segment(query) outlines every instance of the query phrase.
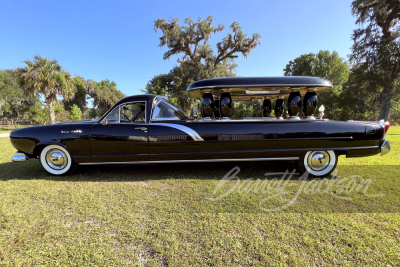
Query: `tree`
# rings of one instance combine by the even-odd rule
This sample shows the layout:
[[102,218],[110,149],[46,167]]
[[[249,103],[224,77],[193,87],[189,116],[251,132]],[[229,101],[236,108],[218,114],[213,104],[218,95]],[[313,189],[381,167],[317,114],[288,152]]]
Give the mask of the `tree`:
[[365,62],[371,70],[381,69],[383,72],[384,85],[381,94],[381,104],[379,118],[387,120],[389,116],[392,99],[395,93],[395,83],[400,71],[400,33],[398,23],[400,19],[400,2],[395,0],[356,0],[352,2],[352,13],[357,19],[356,23],[361,25],[359,29],[354,30],[352,37],[354,44],[352,47],[352,53],[350,57],[351,61],[357,63]]
[[25,67],[17,69],[17,72],[19,84],[24,91],[25,95],[43,95],[45,99],[49,110],[49,114],[51,123],[55,123],[54,104],[58,101],[56,97],[62,97],[65,99],[70,99],[74,96],[76,88],[75,89],[74,81],[69,73],[62,68],[55,59],[43,58],[39,56],[35,56],[33,61],[28,60],[24,61]]
[[212,15],[203,21],[200,17],[196,23],[190,18],[185,19],[185,25],[179,25],[179,19],[175,18],[171,18],[167,21],[164,19],[155,20],[154,31],[161,30],[163,35],[160,39],[160,47],[167,46],[168,50],[163,57],[165,61],[176,55],[182,55],[182,57],[177,59],[179,65],[174,67],[168,74],[163,74],[156,76],[147,84],[145,92],[160,92],[172,98],[177,104],[181,108],[187,111],[193,105],[193,101],[187,98],[186,90],[189,84],[200,79],[235,76],[235,71],[237,66],[234,61],[240,52],[246,58],[253,49],[259,45],[261,36],[257,33],[253,34],[252,37],[248,37],[243,32],[240,26],[237,22],[232,23],[230,27],[231,31],[223,40],[217,43],[217,52],[215,55],[213,49],[209,43],[210,36],[225,29],[223,25],[212,26],[213,22]]
[[84,84],[86,83],[85,79],[79,76],[75,77],[74,76],[74,81],[76,89],[75,97],[69,100],[63,100],[64,104],[65,110],[70,111],[72,106],[76,104],[83,113],[86,109],[87,105],[87,91]]
[[[346,105],[342,113],[347,114],[351,114],[351,119],[366,120],[378,120],[382,101],[382,93],[385,84],[384,77],[384,70],[373,69],[365,62],[353,65],[352,69],[351,69],[348,82],[344,86],[343,94],[341,96],[342,101],[347,101]],[[392,122],[399,122],[400,116],[400,112],[398,102],[400,99],[400,93],[399,78],[395,80],[393,98],[389,119]]]
[[43,105],[41,102],[37,102],[34,106],[30,107],[29,112],[31,115],[31,123],[34,125],[42,125],[47,124],[50,120],[49,110],[48,107],[43,107]]
[[231,77],[235,76],[236,67],[237,65],[231,60],[226,60],[215,68],[208,68],[205,64],[200,64],[198,69],[196,69],[191,66],[185,64],[176,66],[167,74],[161,74],[156,76],[147,83],[146,89],[141,91],[146,93],[157,94],[168,96],[171,102],[187,112],[191,109],[194,104],[193,100],[189,99],[186,91],[188,86],[195,81],[205,79],[223,77]]
[[205,21],[200,18],[195,22],[190,18],[186,18],[184,22],[189,26],[179,25],[179,18],[170,18],[168,22],[164,19],[159,19],[155,21],[154,29],[156,32],[159,28],[163,32],[164,36],[160,37],[160,47],[167,45],[168,50],[164,55],[164,60],[168,59],[173,55],[184,54],[183,58],[178,60],[179,63],[189,65],[197,69],[202,64],[202,60],[213,63],[210,65],[215,68],[219,64],[226,59],[233,59],[239,57],[234,53],[241,53],[245,58],[259,44],[261,36],[256,32],[250,39],[242,31],[240,26],[237,22],[233,22],[230,27],[233,33],[228,34],[221,42],[217,43],[218,54],[214,55],[211,47],[208,42],[211,35],[224,30],[226,26],[218,24],[216,28],[212,27],[213,17],[209,16]]
[[70,113],[69,111],[68,116],[69,120],[73,121],[77,121],[81,120],[82,114],[82,113],[79,107],[75,104],[73,104],[70,109]]
[[332,90],[318,94],[319,102],[325,106],[326,110],[325,112],[328,117],[332,119],[337,119],[343,105],[339,101],[339,97],[343,90],[343,86],[348,79],[349,75],[349,68],[346,62],[335,51],[331,53],[327,51],[320,50],[317,54],[311,53],[302,55],[287,64],[284,70],[284,76],[312,76],[321,77],[330,80],[334,86]]
[[95,108],[91,108],[89,111],[89,115],[88,113],[90,119],[94,119],[98,117],[98,114],[96,109]]
[[234,103],[234,107],[232,108],[232,112],[231,117],[234,118],[255,117],[261,117],[263,116],[262,105],[261,101],[257,100],[257,101],[246,102]]
[[109,110],[116,102],[125,96],[121,91],[117,89],[117,84],[113,81],[106,79],[98,83],[92,80],[87,80],[85,83],[85,87],[88,93],[88,95],[94,99],[93,105],[98,109],[100,114],[102,114]]
[[379,114],[380,104],[382,100],[381,96],[383,79],[382,71],[378,70],[371,70],[371,69],[366,62],[352,65],[348,81],[344,89],[342,98],[346,99],[351,103],[345,106],[344,113],[351,114],[351,119],[368,120],[378,120]]
[[8,69],[6,70],[0,70],[0,111],[3,117],[7,117],[16,118],[20,117],[29,110],[30,107],[33,106],[36,99],[29,97],[24,96],[24,92],[18,85],[17,79],[15,74],[15,70]]

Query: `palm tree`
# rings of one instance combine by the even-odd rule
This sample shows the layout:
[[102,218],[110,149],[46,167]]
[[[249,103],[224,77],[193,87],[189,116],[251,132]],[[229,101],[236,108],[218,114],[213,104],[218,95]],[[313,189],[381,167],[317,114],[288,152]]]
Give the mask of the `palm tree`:
[[75,86],[74,81],[70,74],[61,67],[56,60],[43,57],[35,56],[33,61],[28,60],[24,61],[25,67],[17,69],[18,80],[21,87],[26,95],[42,95],[45,97],[50,113],[50,120],[53,125],[55,123],[54,104],[58,101],[56,96],[60,96],[66,99],[70,99],[74,97],[76,89]]

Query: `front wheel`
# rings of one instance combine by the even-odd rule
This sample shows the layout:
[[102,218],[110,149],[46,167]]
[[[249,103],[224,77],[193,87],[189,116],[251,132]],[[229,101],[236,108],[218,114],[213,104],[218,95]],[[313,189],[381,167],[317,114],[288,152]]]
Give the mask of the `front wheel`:
[[49,173],[53,175],[67,175],[72,173],[76,169],[76,164],[71,157],[68,151],[64,148],[58,145],[49,145],[42,150],[40,154],[40,162],[43,168]]
[[303,158],[300,159],[298,163],[301,174],[307,172],[315,177],[323,177],[328,175],[336,168],[338,160],[336,153],[332,149],[327,151],[308,151]]

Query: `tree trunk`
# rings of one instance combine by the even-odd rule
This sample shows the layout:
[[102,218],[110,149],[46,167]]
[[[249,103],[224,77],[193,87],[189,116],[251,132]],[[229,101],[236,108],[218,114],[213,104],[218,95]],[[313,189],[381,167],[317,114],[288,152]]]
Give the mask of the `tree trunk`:
[[387,70],[386,69],[384,78],[385,80],[385,84],[384,88],[382,92],[382,99],[380,112],[379,116],[379,120],[383,119],[383,120],[387,121],[389,116],[390,109],[392,96],[393,86],[393,80],[391,76],[391,72]]
[[48,103],[50,118],[51,124],[54,124],[55,122],[54,104],[54,102],[50,102]]

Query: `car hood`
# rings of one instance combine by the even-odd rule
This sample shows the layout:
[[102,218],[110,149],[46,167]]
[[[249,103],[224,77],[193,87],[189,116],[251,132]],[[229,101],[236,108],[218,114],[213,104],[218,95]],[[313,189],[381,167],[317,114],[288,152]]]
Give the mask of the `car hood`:
[[98,122],[98,120],[89,120],[85,121],[69,122],[62,123],[58,123],[45,125],[35,126],[31,126],[15,130],[10,133],[10,137],[12,138],[31,137],[35,135],[43,135],[43,133],[47,132],[52,131],[55,133],[61,132],[63,130],[67,131],[72,130],[78,127],[82,129],[90,129],[92,125]]

